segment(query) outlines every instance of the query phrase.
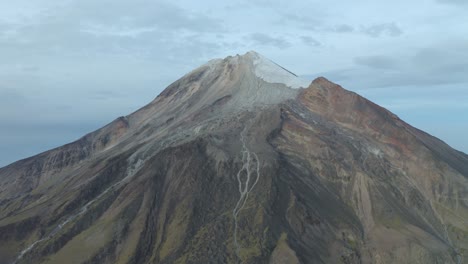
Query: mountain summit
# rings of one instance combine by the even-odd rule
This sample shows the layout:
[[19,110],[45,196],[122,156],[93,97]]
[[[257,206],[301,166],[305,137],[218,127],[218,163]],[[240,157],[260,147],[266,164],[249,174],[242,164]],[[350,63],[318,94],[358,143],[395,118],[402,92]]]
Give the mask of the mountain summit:
[[74,142],[15,163],[0,169],[0,263],[284,263],[468,263],[468,156],[451,148],[441,141],[409,125],[387,110],[321,77],[312,82],[306,81],[257,53],[250,53],[210,61],[170,85],[150,103],[132,114],[122,117]]

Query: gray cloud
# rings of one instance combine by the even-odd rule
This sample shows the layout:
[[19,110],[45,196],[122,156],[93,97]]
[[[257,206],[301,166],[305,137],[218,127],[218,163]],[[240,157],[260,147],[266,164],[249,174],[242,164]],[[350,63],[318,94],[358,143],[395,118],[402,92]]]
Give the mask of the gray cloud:
[[286,48],[291,47],[292,44],[283,38],[281,37],[275,37],[262,33],[253,33],[248,36],[248,38],[255,44],[253,45],[258,45],[271,46],[279,48]]
[[[413,54],[410,58],[410,62],[416,67],[421,70],[442,74],[449,74],[444,76],[451,76],[453,80],[455,76],[460,74],[464,75],[468,70],[468,41],[463,41],[459,43],[441,43],[435,46],[424,47]],[[468,77],[465,77],[464,80],[468,80]]]
[[320,31],[323,26],[323,21],[318,19],[317,17],[309,15],[302,15],[295,13],[281,12],[280,15],[280,19],[276,21],[276,24],[281,26],[287,25],[296,26],[302,29],[308,30],[311,31]]
[[0,86],[0,104],[4,107],[13,107],[19,103],[21,104],[25,104],[27,102],[25,96],[18,91],[14,89],[9,88]]
[[41,68],[35,65],[21,65],[20,68],[22,71],[27,72],[33,73],[39,71],[40,69]]
[[379,55],[375,55],[377,56],[360,56],[356,57],[353,59],[354,63],[372,68],[379,69],[391,69],[396,67],[397,66],[395,62],[391,57],[387,56]]
[[2,30],[2,32],[10,32],[6,38],[5,33],[1,34],[0,41],[3,47],[9,50],[8,54],[16,60],[25,52],[35,57],[49,52],[73,54],[79,56],[96,53],[117,54],[127,53],[138,54],[152,52],[161,47],[170,46],[166,44],[179,40],[185,34],[192,34],[207,35],[225,33],[222,22],[205,14],[187,9],[162,1],[137,0],[132,2],[122,1],[96,1],[85,0],[81,1],[71,1],[61,8],[43,11],[46,15],[40,16],[35,23],[28,22],[25,27],[21,21],[14,25],[3,25],[11,30]]
[[331,30],[334,32],[339,33],[346,33],[353,32],[355,28],[350,25],[344,24],[340,24],[340,25],[333,26]]
[[464,0],[436,0],[437,2],[445,4],[464,5],[468,5],[468,2]]
[[311,37],[307,36],[301,36],[300,38],[305,44],[309,46],[316,47],[321,46],[321,43],[317,40]]
[[403,31],[394,23],[385,23],[381,24],[374,24],[376,25],[362,27],[362,32],[372,37],[379,37],[384,35],[388,36],[395,37],[399,36],[403,34]]
[[360,56],[352,58],[356,67],[345,68],[321,73],[321,75],[327,76],[350,87],[358,87],[371,89],[379,87],[400,86],[408,85],[419,86],[423,88],[428,85],[468,83],[468,77],[465,72],[468,72],[468,46],[464,40],[459,42],[442,42],[426,47],[413,50],[408,50],[403,53],[399,53],[388,55]]
[[[204,32],[217,32],[222,31],[221,21],[210,17],[201,13],[195,12],[164,1],[136,0],[131,2],[125,1],[112,1],[108,0],[98,1],[85,0],[83,1],[76,1],[70,6],[68,15],[76,17],[85,24],[95,24],[114,29],[113,27],[118,28],[137,28],[156,27],[165,30],[188,30],[199,33]],[[79,10],[86,10],[86,13]]]

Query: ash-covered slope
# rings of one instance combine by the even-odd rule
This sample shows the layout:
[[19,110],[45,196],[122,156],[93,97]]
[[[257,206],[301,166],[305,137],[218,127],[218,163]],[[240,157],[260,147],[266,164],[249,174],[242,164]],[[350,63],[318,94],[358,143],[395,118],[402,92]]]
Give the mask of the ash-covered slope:
[[123,117],[73,143],[12,164],[0,169],[0,263],[468,263],[468,156],[451,148],[439,140],[410,126],[383,108],[322,78],[318,78],[310,84],[258,54],[250,51],[245,55],[210,61],[169,86],[151,103],[129,116]]

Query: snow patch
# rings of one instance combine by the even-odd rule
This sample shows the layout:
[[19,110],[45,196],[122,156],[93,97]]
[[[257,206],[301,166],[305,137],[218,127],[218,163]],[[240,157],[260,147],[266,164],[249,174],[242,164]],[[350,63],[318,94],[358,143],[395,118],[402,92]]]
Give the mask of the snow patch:
[[303,79],[299,77],[278,65],[270,60],[255,52],[249,52],[248,55],[252,56],[255,73],[256,76],[262,79],[267,82],[272,83],[282,83],[292,88],[308,88],[311,82],[310,80]]
[[202,129],[202,126],[197,126],[194,130],[195,135],[198,135],[199,134],[201,129]]
[[382,157],[383,155],[382,151],[379,148],[371,146],[368,146],[367,149],[368,151],[378,157]]

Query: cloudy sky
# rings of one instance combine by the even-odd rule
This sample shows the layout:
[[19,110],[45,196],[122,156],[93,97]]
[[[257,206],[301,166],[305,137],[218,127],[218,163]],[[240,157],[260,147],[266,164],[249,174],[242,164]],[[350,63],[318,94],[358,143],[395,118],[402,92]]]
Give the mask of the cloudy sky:
[[312,79],[318,76],[324,76],[348,89],[359,93],[392,111],[411,124],[440,138],[455,148],[468,153],[468,21],[468,2],[464,0],[402,0],[386,1],[357,0],[353,1],[255,0],[244,1],[188,0],[64,0],[60,1],[44,0],[0,0],[0,167],[10,163],[71,141],[102,126],[117,117],[128,114],[149,102],[173,81],[209,59],[244,53],[250,50],[255,50],[295,73]]

